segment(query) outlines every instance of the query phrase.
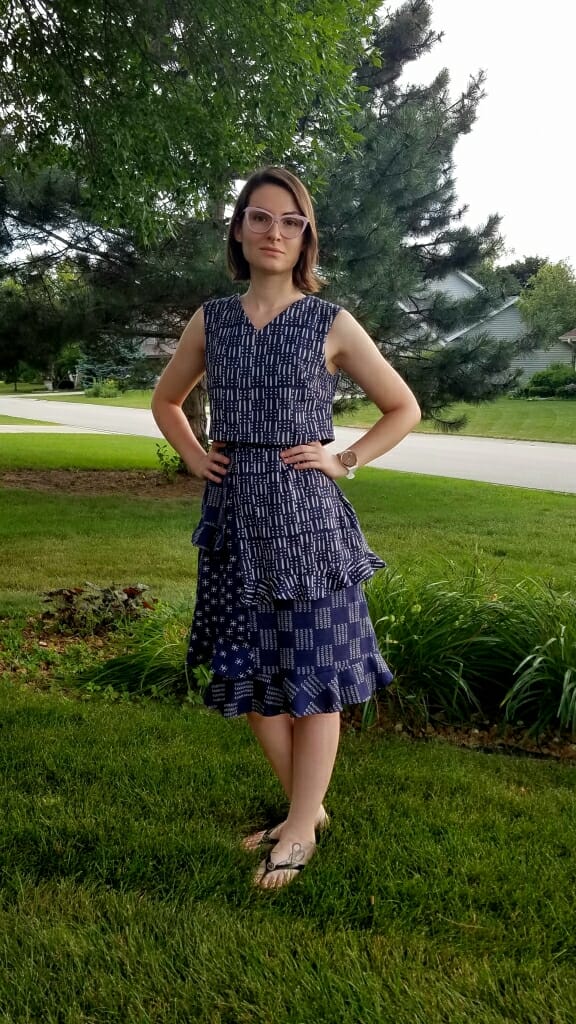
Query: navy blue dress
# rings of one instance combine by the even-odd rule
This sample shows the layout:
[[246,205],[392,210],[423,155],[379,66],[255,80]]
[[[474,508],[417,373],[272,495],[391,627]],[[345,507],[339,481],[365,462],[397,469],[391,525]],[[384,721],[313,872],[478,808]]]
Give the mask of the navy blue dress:
[[354,509],[336,482],[317,469],[297,469],[282,462],[279,452],[302,443],[334,441],[332,406],[339,376],[327,370],[324,353],[325,338],[340,307],[312,295],[297,300],[261,329],[256,329],[246,315],[238,295],[205,303],[206,369],[212,440],[227,443],[222,450],[231,460],[221,483],[206,481],[200,520],[191,539],[199,549],[196,602],[187,656],[188,666],[206,665],[213,675],[204,693],[205,704],[232,718],[253,710],[263,715],[289,714],[296,717],[317,713],[341,711],[345,705],[363,703],[394,678],[380,653],[361,584],[386,563],[368,548]]

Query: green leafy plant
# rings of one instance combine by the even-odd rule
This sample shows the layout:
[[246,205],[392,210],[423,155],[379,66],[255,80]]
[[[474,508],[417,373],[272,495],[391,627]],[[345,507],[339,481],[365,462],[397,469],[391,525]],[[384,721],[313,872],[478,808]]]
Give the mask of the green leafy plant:
[[157,456],[160,466],[160,470],[169,482],[173,482],[178,474],[187,473],[186,466],[180,455],[164,443],[156,443]]
[[118,381],[113,378],[109,378],[103,381],[95,381],[92,386],[85,390],[85,395],[88,397],[115,398],[119,395],[121,390]]
[[544,370],[535,372],[520,393],[527,397],[571,397],[573,393],[571,389],[576,383],[576,372],[570,366],[560,363],[553,363]]
[[42,600],[50,605],[42,614],[42,620],[56,632],[71,633],[80,636],[100,634],[141,616],[154,608],[157,599],[145,596],[150,588],[143,583],[122,587],[111,585],[107,587],[99,587],[87,581],[84,586],[69,587],[45,592]]

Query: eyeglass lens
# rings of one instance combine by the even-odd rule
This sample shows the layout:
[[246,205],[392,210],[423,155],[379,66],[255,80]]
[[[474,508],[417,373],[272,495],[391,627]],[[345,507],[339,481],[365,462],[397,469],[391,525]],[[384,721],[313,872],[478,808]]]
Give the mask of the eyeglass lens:
[[[249,228],[254,231],[263,233],[269,230],[276,218],[266,211],[250,208],[246,208],[245,213]],[[306,219],[298,215],[287,215],[277,218],[281,235],[287,238],[293,238],[298,236],[304,231],[306,224]]]

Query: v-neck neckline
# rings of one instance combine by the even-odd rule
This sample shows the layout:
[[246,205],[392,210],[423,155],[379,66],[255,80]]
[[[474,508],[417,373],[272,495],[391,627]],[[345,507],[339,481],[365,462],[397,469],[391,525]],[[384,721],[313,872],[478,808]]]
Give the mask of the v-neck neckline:
[[241,300],[241,295],[237,293],[237,300],[244,318],[247,323],[255,333],[260,333],[265,330],[285,313],[299,303],[311,297],[309,295],[305,295],[296,300],[294,300],[285,307],[265,324],[257,328],[248,315]]

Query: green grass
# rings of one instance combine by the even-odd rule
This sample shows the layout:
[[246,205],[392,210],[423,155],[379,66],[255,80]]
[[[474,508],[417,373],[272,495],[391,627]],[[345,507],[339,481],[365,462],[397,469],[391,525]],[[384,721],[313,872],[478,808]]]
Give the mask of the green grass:
[[14,385],[0,380],[0,396],[5,395],[8,397],[12,395],[25,394],[36,392],[44,392],[44,385],[41,383],[30,384],[22,382],[18,383],[16,392],[14,389]]
[[72,402],[72,403],[100,405],[120,407],[149,409],[153,392],[150,390],[130,390],[113,398],[103,398],[74,394],[42,395],[42,398],[52,398],[56,401]]
[[[547,400],[543,401],[502,398],[477,406],[464,403],[455,404],[449,412],[451,418],[465,414],[468,418],[467,426],[458,434],[524,440],[535,440],[576,444],[576,401]],[[335,425],[368,428],[380,417],[380,410],[372,403],[364,403],[354,411],[334,418]],[[415,430],[419,432],[438,432],[430,422],[421,422]]]
[[0,469],[99,469],[120,470],[159,469],[155,444],[163,442],[152,438],[111,435],[70,434],[64,435],[16,435],[4,436],[0,451]]
[[572,1024],[576,1016],[573,909],[575,841],[573,767],[466,752],[437,743],[416,743],[373,735],[344,734],[327,801],[333,823],[303,875],[283,891],[263,893],[250,886],[258,855],[247,855],[238,847],[241,835],[275,820],[286,810],[283,797],[243,718],[230,723],[203,709],[76,702],[11,686],[0,687],[2,730],[0,791],[2,824],[0,912],[3,971],[0,975],[2,1019],[13,1024],[94,1024],[283,1024],[312,1021],[331,1024]]
[[[457,565],[468,565],[479,550],[481,563],[498,578],[519,579],[528,575],[543,576],[562,588],[573,588],[575,564],[573,539],[576,496],[417,475],[366,469],[361,478],[341,486],[353,503],[369,543],[392,567],[403,571],[424,566],[439,579],[445,572],[447,558]],[[200,499],[139,498],[127,496],[91,497],[0,488],[0,598],[31,601],[39,591],[89,580],[95,583],[147,582],[159,596],[182,599],[193,594],[196,552],[188,540],[200,513]]]
[[30,425],[55,426],[59,424],[49,423],[46,421],[28,419],[3,415],[0,415],[0,424],[9,425]]

